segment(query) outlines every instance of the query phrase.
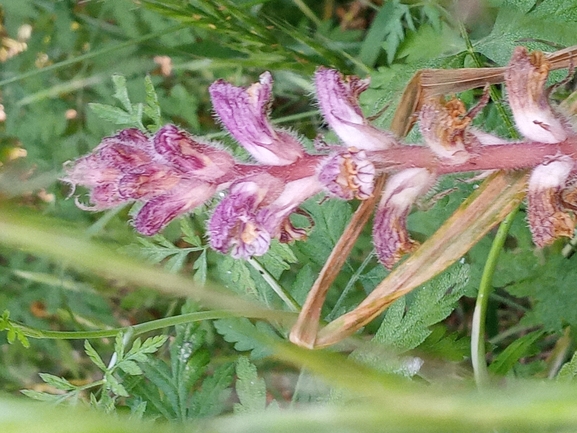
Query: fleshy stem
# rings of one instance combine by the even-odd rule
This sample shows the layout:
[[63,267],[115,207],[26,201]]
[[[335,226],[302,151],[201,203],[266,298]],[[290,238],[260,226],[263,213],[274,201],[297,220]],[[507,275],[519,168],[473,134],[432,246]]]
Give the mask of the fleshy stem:
[[[188,313],[176,316],[159,319],[131,326],[103,330],[89,331],[57,331],[43,330],[31,327],[12,321],[9,322],[14,328],[26,336],[31,338],[46,339],[87,339],[113,337],[121,333],[126,333],[131,332],[133,337],[156,330],[172,326],[206,320],[211,320],[235,317],[250,317],[244,312],[235,312],[224,310],[212,310],[212,311]],[[277,312],[280,314],[289,314],[285,312]]]
[[471,356],[476,384],[480,388],[486,387],[489,383],[489,376],[486,363],[485,340],[485,323],[489,296],[492,290],[492,282],[497,263],[498,258],[504,244],[511,225],[519,209],[518,205],[503,221],[500,225],[490,250],[483,272],[478,293],[472,321],[471,342]]

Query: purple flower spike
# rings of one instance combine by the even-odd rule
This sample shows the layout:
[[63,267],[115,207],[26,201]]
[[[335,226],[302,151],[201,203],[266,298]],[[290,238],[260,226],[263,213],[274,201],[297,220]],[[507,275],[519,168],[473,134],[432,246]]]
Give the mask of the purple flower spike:
[[372,196],[375,171],[374,165],[368,160],[364,151],[354,151],[350,147],[348,152],[344,152],[328,157],[320,167],[318,176],[320,181],[330,193],[345,200],[350,200],[354,198],[365,200]]
[[294,136],[286,131],[273,128],[268,119],[271,100],[272,76],[268,71],[260,75],[260,82],[254,84],[247,89],[234,86],[222,80],[217,81],[211,85],[209,89],[214,109],[221,122],[237,141],[260,163],[270,165],[289,165],[305,155],[302,146]]
[[396,140],[392,134],[378,129],[368,123],[360,108],[358,100],[360,94],[369,87],[369,79],[362,80],[354,76],[345,77],[336,70],[320,67],[315,74],[315,82],[317,99],[322,113],[326,121],[344,143],[348,146],[371,151],[388,149],[396,144]]
[[229,154],[208,144],[198,142],[192,137],[172,125],[167,125],[160,129],[154,137],[150,139],[136,129],[123,130],[113,137],[105,138],[92,153],[66,165],[67,175],[62,179],[74,186],[79,185],[90,188],[90,200],[92,206],[83,205],[77,201],[77,205],[83,209],[97,211],[136,201],[143,202],[143,206],[134,219],[133,224],[138,231],[145,235],[152,235],[157,233],[176,217],[191,210],[205,202],[220,188],[224,187],[235,178],[235,161]]
[[91,188],[90,199],[92,206],[87,206],[77,202],[78,206],[83,209],[96,211],[115,207],[127,201],[118,188],[120,180],[124,175],[132,170],[138,169],[151,163],[152,158],[146,151],[148,138],[135,129],[127,129],[112,137],[105,138],[97,148],[90,154],[79,159],[74,163],[67,163],[65,167],[67,174],[62,180],[71,184],[74,188],[79,185]]
[[409,212],[416,199],[430,188],[435,178],[427,169],[419,168],[410,168],[402,171],[392,176],[387,182],[379,205],[376,211],[373,228],[373,239],[378,258],[385,267],[389,269],[405,254],[412,252],[418,247],[418,243],[410,239],[406,226],[406,220]]

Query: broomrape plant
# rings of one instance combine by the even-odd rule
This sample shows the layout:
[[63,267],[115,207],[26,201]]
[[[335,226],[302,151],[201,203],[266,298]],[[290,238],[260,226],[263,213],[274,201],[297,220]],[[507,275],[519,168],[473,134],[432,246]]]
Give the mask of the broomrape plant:
[[413,252],[419,245],[407,234],[406,217],[417,199],[430,190],[440,175],[465,171],[533,168],[528,187],[528,219],[535,245],[542,247],[562,236],[571,237],[576,222],[571,211],[577,208],[575,189],[577,174],[575,169],[576,135],[568,119],[550,105],[548,98],[550,90],[545,87],[550,65],[541,52],[528,53],[524,47],[517,47],[505,74],[508,98],[517,127],[526,140],[510,142],[472,127],[472,120],[488,101],[487,89],[479,103],[468,111],[459,99],[430,98],[423,103],[418,119],[425,146],[403,143],[391,133],[372,126],[359,107],[359,95],[369,87],[369,80],[341,74],[333,69],[319,68],[315,75],[316,98],[322,115],[343,143],[318,146],[315,154],[307,152],[294,132],[274,127],[269,119],[273,81],[270,72],[262,73],[259,82],[245,89],[220,80],[211,85],[210,94],[215,112],[222,125],[254,158],[254,164],[237,161],[220,144],[199,139],[172,125],[164,125],[153,135],[134,129],[127,129],[105,139],[88,155],[66,165],[65,182],[89,188],[89,206],[76,201],[82,209],[97,211],[115,207],[126,202],[141,202],[142,206],[132,221],[137,231],[145,235],[155,235],[174,219],[203,204],[218,192],[229,191],[215,208],[208,224],[210,246],[220,252],[244,259],[265,254],[274,238],[286,243],[306,238],[307,228],[293,226],[291,215],[305,212],[298,206],[320,192],[346,200],[365,200],[373,194],[375,176],[385,171],[389,175],[374,217],[373,239],[379,261],[390,270],[405,253]]

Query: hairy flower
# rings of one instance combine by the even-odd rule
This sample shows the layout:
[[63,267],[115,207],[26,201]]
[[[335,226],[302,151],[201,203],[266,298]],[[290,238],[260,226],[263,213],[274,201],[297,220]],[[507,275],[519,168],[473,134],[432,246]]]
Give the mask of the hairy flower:
[[436,177],[426,169],[420,168],[413,168],[399,171],[388,180],[375,215],[373,230],[373,240],[378,258],[385,267],[389,269],[405,254],[413,251],[418,247],[418,243],[410,239],[406,226],[406,219],[411,208],[419,196],[426,192],[432,185]]
[[359,151],[351,148],[347,151],[328,156],[319,167],[319,180],[331,194],[348,201],[354,198],[362,200],[369,198],[373,192],[375,172],[374,166],[367,158],[365,151]]
[[378,129],[370,124],[364,116],[360,108],[358,100],[360,94],[368,88],[370,80],[366,79],[362,80],[355,76],[344,76],[336,70],[320,67],[315,74],[315,80],[316,94],[320,109],[326,121],[339,137],[347,146],[370,151],[388,149],[396,144],[395,137],[391,133]]
[[79,185],[89,188],[91,206],[77,205],[88,210],[101,210],[117,206],[124,203],[137,201],[144,203],[132,222],[141,234],[152,235],[159,231],[174,218],[200,205],[212,196],[221,185],[231,181],[235,162],[229,154],[208,144],[200,143],[184,132],[172,125],[165,125],[151,139],[136,129],[126,129],[111,137],[105,138],[92,153],[67,165],[67,175],[62,179],[74,186]]
[[209,88],[214,110],[224,126],[241,145],[260,163],[270,165],[285,165],[293,163],[304,155],[304,150],[298,140],[290,133],[284,130],[273,128],[268,119],[271,104],[272,76],[268,71],[260,75],[260,82],[252,85],[246,89],[234,86],[222,80],[215,81]]
[[461,101],[455,98],[446,101],[442,98],[432,98],[424,103],[419,115],[419,123],[421,132],[426,143],[433,152],[439,157],[446,160],[450,160],[455,163],[462,163],[469,159],[469,151],[471,147],[479,144],[475,136],[468,130],[472,120],[467,114],[465,106]]
[[574,167],[574,161],[566,155],[535,167],[529,180],[528,199],[528,218],[534,242],[538,247],[544,247],[560,237],[569,237],[573,236],[575,221],[573,216],[564,211],[564,205],[562,197],[562,193],[571,172]]
[[295,228],[289,220],[290,216],[304,200],[320,191],[321,185],[316,182],[314,178],[305,178],[289,182],[266,173],[261,173],[241,180],[231,186],[228,196],[223,199],[216,208],[209,222],[210,245],[214,249],[223,253],[230,251],[232,256],[236,258],[245,258],[262,255],[269,249],[271,239],[277,238],[283,242],[304,238],[306,234],[303,229]]
[[529,139],[544,143],[557,143],[565,140],[570,132],[570,128],[565,120],[559,113],[555,113],[549,103],[548,99],[549,93],[545,87],[550,67],[549,63],[542,52],[536,51],[529,54],[525,47],[516,47],[506,72],[505,77],[509,101],[517,127],[522,134]]

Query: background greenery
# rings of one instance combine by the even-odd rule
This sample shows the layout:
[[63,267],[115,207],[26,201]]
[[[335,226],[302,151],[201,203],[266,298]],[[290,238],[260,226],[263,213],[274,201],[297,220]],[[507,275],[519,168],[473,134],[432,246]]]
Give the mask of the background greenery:
[[[469,348],[474,300],[494,236],[487,236],[461,261],[439,277],[399,301],[355,337],[330,350],[311,352],[288,345],[286,337],[295,313],[274,291],[275,281],[300,305],[357,204],[311,199],[305,206],[316,222],[308,241],[289,246],[276,244],[267,255],[245,263],[207,250],[204,233],[209,205],[171,224],[160,237],[142,238],[129,226],[130,208],[100,213],[81,212],[68,197],[70,188],[57,181],[64,163],[90,151],[106,136],[140,121],[139,104],[143,104],[146,126],[173,122],[199,136],[221,140],[240,157],[246,156],[215,124],[206,87],[220,77],[242,86],[254,82],[262,71],[270,70],[275,78],[273,118],[303,135],[308,146],[320,131],[332,140],[312,101],[312,73],[321,64],[372,78],[371,88],[363,95],[362,104],[368,116],[390,107],[374,122],[385,129],[406,84],[414,72],[424,67],[452,68],[505,65],[514,46],[521,44],[550,51],[577,44],[575,1],[413,1],[193,0],[89,1],[3,0],[0,61],[0,226],[0,346],[0,425],[3,431],[250,431],[575,431],[577,426],[574,343],[577,320],[576,260],[561,242],[540,252],[532,245],[523,209],[513,218],[498,261],[487,316],[487,361],[495,382],[479,391],[474,384]],[[353,308],[388,274],[375,260],[367,227],[330,292],[322,317],[328,321]],[[435,192],[457,189],[441,199],[425,201],[409,218],[409,228],[417,240],[429,237],[476,186],[454,177],[441,180]],[[506,136],[512,133],[492,103],[477,120],[485,130]],[[477,90],[460,95],[470,104],[479,95]],[[573,90],[571,81],[556,94],[559,99]],[[40,407],[28,397],[50,401]]]

